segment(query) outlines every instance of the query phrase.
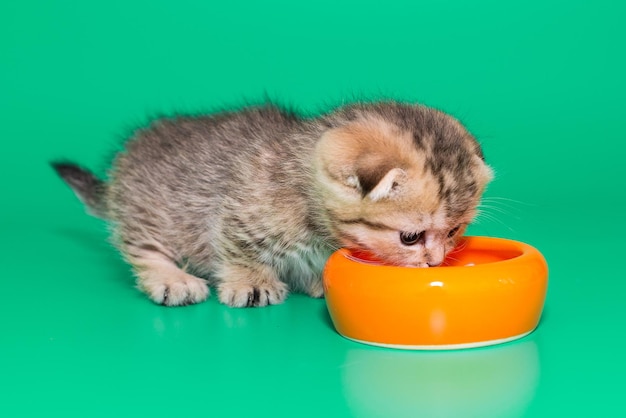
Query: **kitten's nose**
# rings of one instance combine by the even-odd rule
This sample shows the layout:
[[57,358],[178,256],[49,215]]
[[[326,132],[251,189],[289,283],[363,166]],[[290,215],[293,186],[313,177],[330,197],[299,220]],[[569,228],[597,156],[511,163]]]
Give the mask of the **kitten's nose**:
[[437,245],[433,245],[424,255],[425,260],[429,267],[435,267],[440,265],[443,263],[445,256],[445,251],[443,246]]

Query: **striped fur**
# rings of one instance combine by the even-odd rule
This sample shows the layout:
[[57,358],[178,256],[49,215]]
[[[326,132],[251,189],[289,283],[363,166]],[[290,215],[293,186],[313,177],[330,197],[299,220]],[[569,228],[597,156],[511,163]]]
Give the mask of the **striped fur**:
[[[492,174],[475,139],[453,117],[427,107],[391,102],[350,105],[313,119],[303,118],[274,106],[254,107],[231,113],[158,120],[134,135],[114,161],[107,184],[97,182],[98,192],[86,191],[82,181],[79,195],[91,209],[112,222],[115,243],[136,271],[139,288],[158,304],[179,305],[199,302],[209,296],[208,285],[216,286],[221,301],[231,306],[263,306],[282,302],[290,291],[303,292],[317,298],[324,295],[319,275],[330,252],[341,246],[361,248],[393,264],[425,267],[439,264],[475,215],[477,203]],[[66,167],[64,179],[74,188],[77,183],[70,173],[86,174]],[[420,237],[409,246],[401,241],[401,232]]]

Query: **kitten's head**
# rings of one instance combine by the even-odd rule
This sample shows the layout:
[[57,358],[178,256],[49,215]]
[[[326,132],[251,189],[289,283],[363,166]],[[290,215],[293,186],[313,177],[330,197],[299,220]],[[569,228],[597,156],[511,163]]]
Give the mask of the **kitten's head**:
[[329,127],[322,136],[316,149],[315,162],[316,179],[330,232],[341,245],[354,249],[364,250],[391,264],[423,267],[439,265],[461,236],[476,214],[481,195],[492,176],[492,170],[485,164],[480,146],[471,134],[455,119],[441,112],[426,107],[393,103],[351,106],[329,115],[325,121]]

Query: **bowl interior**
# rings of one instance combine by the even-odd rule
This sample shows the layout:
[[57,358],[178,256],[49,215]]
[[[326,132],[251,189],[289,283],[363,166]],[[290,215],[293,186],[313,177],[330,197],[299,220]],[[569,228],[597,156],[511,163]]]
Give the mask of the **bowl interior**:
[[[454,250],[450,252],[440,267],[457,267],[472,266],[497,262],[504,261],[520,257],[523,253],[522,249],[504,246],[500,247],[495,246],[491,247],[486,247],[467,245],[467,239],[463,239]],[[346,256],[350,259],[363,263],[375,265],[385,265],[385,263],[377,259],[372,254],[358,250],[348,250]]]
[[524,253],[519,249],[493,248],[473,248],[460,246],[448,254],[441,267],[452,266],[471,266],[508,260],[519,257]]

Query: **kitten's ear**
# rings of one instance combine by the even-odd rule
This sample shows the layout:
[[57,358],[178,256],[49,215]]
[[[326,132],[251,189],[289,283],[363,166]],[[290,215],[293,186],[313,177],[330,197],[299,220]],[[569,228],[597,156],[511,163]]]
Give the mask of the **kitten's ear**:
[[371,169],[364,168],[357,170],[358,185],[363,197],[366,197],[373,201],[378,201],[383,199],[392,198],[398,191],[400,187],[406,180],[407,174],[403,169],[397,168],[386,169],[384,165]]
[[483,168],[483,175],[485,183],[489,183],[490,182],[494,179],[495,175],[493,168],[488,165],[485,164]]
[[481,159],[477,162],[479,169],[479,177],[480,179],[485,185],[492,181],[495,175],[493,168],[488,165]]
[[[389,129],[380,124],[376,124],[370,121],[355,123],[339,128],[329,130],[324,133],[317,144],[315,152],[315,166],[318,179],[330,190],[336,190],[336,193],[353,198],[368,198],[374,201],[393,197],[406,179],[407,175],[405,171],[397,167],[403,165],[403,149],[398,148],[395,139],[389,139]],[[345,193],[351,189],[352,193]]]

